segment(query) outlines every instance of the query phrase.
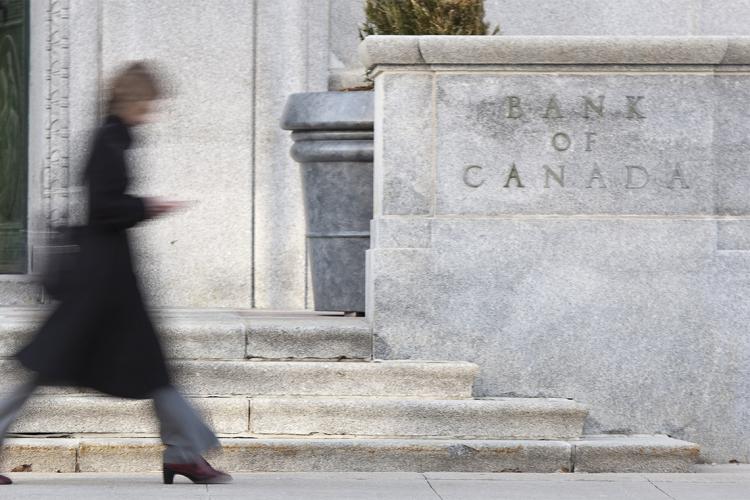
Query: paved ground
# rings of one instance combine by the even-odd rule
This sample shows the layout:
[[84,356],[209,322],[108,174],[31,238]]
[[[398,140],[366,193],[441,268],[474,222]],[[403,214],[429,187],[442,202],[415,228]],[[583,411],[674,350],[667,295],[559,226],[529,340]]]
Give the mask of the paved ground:
[[158,474],[51,474],[19,473],[10,475],[18,484],[0,487],[0,500],[20,499],[31,500],[53,499],[96,500],[111,498],[118,499],[165,499],[196,500],[200,499],[323,500],[337,499],[356,500],[365,499],[402,500],[600,500],[750,500],[750,466],[703,466],[697,474],[487,474],[461,473],[276,473],[236,474],[234,483],[229,485],[203,486],[180,482],[170,486],[162,485]]

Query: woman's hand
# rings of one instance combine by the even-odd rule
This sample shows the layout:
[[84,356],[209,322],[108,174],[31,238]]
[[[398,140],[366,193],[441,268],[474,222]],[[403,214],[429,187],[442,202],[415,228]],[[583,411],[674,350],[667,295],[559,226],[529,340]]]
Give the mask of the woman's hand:
[[152,218],[162,216],[181,209],[186,208],[189,204],[185,202],[170,200],[166,200],[158,198],[144,198],[144,202],[146,210],[146,214],[148,218]]

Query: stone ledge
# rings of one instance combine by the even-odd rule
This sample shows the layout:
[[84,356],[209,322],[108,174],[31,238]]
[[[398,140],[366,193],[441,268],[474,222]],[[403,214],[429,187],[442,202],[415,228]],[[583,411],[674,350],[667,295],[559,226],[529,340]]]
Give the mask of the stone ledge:
[[55,438],[11,438],[6,440],[2,452],[2,458],[0,462],[0,471],[11,471],[23,468],[22,472],[77,472],[77,466],[79,443],[79,439]]
[[[305,472],[309,471],[394,472],[534,472],[543,473],[571,471],[575,459],[576,472],[594,472],[599,469],[615,472],[632,472],[635,466],[639,472],[684,472],[691,469],[696,456],[696,445],[659,436],[605,437],[588,436],[582,441],[414,439],[350,439],[222,438],[223,452],[209,456],[209,460],[218,467],[233,472]],[[160,470],[162,446],[158,439],[130,437],[101,437],[83,435],[71,439],[49,438],[11,438],[7,442],[0,471],[31,463],[33,472],[147,472]],[[584,467],[579,451],[595,442],[599,467],[594,460]],[[628,448],[628,461],[619,460],[620,450]],[[647,442],[652,442],[653,446],[643,446]],[[596,458],[590,454],[587,459]]]
[[[266,398],[227,398],[205,397],[190,400],[216,432],[226,435],[298,435],[380,437],[412,437],[468,439],[575,439],[580,437],[587,412],[586,407],[571,400],[535,398],[507,398],[472,400],[445,400],[349,398]],[[9,432],[19,434],[157,434],[159,429],[150,400],[139,401],[93,396],[34,396],[30,400]]]
[[[350,361],[232,361],[205,360],[201,361],[180,361],[172,363],[177,384],[183,387],[188,396],[329,396],[338,397],[363,396],[408,397],[427,399],[468,399],[472,397],[472,389],[479,368],[476,364],[464,362],[399,361],[376,361],[372,362]],[[9,360],[0,360],[0,379],[9,387],[25,382],[29,375],[16,362]],[[45,388],[40,394],[77,394],[82,391],[72,388],[61,386]]]
[[574,471],[579,472],[599,473],[604,472],[635,472],[639,473],[672,472],[690,472],[699,456],[700,448],[697,444],[670,438],[665,435],[590,435],[579,441],[573,443],[573,455]]
[[750,37],[682,36],[648,37],[641,36],[394,36],[369,36],[359,46],[360,57],[368,69],[380,65],[493,65],[525,64],[596,65],[604,64],[619,65],[623,64],[658,65],[739,65],[750,64]]
[[339,362],[321,361],[192,361],[174,363],[176,379],[191,395],[299,396],[377,396],[452,399],[471,399],[474,380],[479,370],[476,364],[465,362],[414,361]]
[[[9,432],[22,434],[117,433],[158,433],[159,425],[153,410],[153,403],[149,400],[131,400],[93,396],[34,396],[29,400]],[[207,397],[190,399],[191,404],[199,411],[212,429],[221,434],[238,434],[247,433],[249,426],[249,403],[247,398],[225,398]]]
[[[223,451],[208,458],[218,468],[234,472],[311,472],[315,471],[346,472],[446,471],[461,472],[557,472],[570,470],[570,443],[558,441],[483,441],[461,440],[383,439],[254,439],[232,438],[222,439]],[[160,470],[161,444],[154,439],[81,439],[79,465],[80,472],[137,472]]]
[[443,400],[324,398],[253,398],[251,402],[251,432],[255,434],[294,435],[350,435],[380,437],[394,436],[487,439],[541,439],[558,440],[580,438],[588,411],[585,406],[570,400],[549,398],[499,398],[475,400]]
[[286,320],[283,324],[273,319],[257,319],[247,322],[247,336],[246,357],[254,359],[355,359],[368,360],[372,358],[372,338],[369,323],[364,318],[316,318],[312,320]]
[[[158,321],[156,325],[162,339],[165,357],[169,359],[241,359],[245,357],[246,338],[245,327],[241,320],[234,321],[210,318],[171,318],[166,321]],[[0,357],[11,357],[31,339],[44,320],[40,316],[0,318]]]
[[[372,359],[372,342],[369,322],[364,318],[335,317],[307,314],[281,313],[276,317],[259,311],[247,314],[206,310],[153,310],[155,323],[164,341],[163,348],[168,359],[214,359],[219,360],[252,358],[267,359]],[[47,308],[2,308],[0,310],[0,358],[11,358],[33,335],[51,309]]]

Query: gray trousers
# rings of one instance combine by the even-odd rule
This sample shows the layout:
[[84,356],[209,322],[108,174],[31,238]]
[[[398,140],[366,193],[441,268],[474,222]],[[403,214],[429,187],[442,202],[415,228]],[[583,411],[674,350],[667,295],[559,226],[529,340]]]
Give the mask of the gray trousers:
[[[165,446],[164,457],[164,463],[197,463],[207,450],[221,447],[219,442],[212,430],[205,424],[198,413],[174,387],[169,386],[156,390],[152,396],[155,411],[160,424],[160,437]],[[26,382],[0,401],[0,447],[11,426],[17,417],[26,402],[39,386],[36,382]]]

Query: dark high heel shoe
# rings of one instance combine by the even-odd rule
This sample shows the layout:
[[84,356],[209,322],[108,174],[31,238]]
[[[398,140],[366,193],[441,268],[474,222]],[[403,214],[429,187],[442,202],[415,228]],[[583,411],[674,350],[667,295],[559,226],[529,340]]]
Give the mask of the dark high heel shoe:
[[12,483],[11,479],[5,476],[1,475],[0,476],[0,485],[7,485],[12,484]]
[[189,464],[169,464],[165,463],[163,466],[163,478],[164,484],[173,484],[175,475],[180,475],[184,476],[196,484],[224,484],[232,481],[232,477],[228,474],[213,468],[204,458],[201,462]]

